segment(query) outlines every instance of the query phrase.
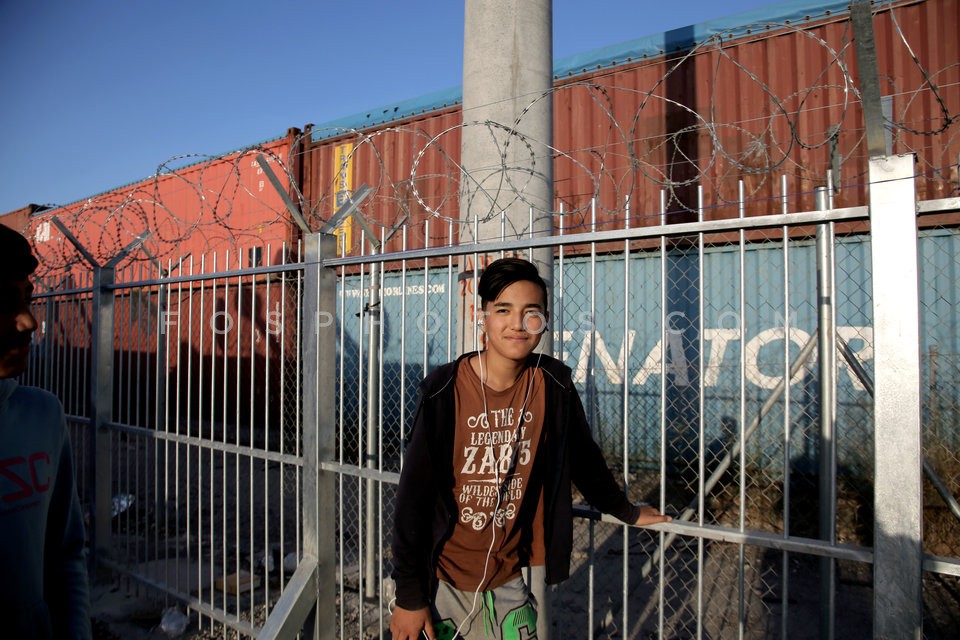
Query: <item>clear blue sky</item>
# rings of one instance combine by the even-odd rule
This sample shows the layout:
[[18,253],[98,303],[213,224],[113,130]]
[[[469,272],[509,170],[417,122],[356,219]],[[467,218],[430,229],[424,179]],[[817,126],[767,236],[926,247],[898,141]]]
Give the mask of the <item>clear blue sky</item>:
[[[288,128],[320,123],[462,83],[463,0],[368,0],[364,2],[345,0],[149,0],[0,0],[0,215],[31,203],[66,204],[150,176],[168,159],[183,154],[219,154],[283,135]],[[773,4],[771,0],[687,0],[680,2],[632,0],[554,0],[554,57],[558,58]]]

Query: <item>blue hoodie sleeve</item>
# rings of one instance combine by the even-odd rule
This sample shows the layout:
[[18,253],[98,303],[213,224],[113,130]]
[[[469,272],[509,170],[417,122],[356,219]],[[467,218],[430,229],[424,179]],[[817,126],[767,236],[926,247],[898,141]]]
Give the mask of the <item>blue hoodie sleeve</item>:
[[92,638],[83,518],[74,478],[71,449],[65,423],[61,417],[62,443],[51,501],[46,535],[45,582],[46,597],[53,617],[55,636],[80,640],[88,640]]

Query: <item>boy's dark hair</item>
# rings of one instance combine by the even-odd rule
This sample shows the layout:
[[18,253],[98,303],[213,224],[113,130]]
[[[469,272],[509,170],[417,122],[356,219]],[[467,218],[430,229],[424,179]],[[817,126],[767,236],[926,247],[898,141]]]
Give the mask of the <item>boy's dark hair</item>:
[[38,266],[38,262],[32,253],[29,243],[21,234],[0,223],[0,275],[6,279],[21,280],[30,276]]
[[483,270],[479,281],[478,290],[483,306],[495,300],[506,287],[516,282],[527,281],[534,283],[542,290],[545,304],[548,298],[546,283],[539,274],[536,265],[524,259],[513,257],[506,257],[494,261]]

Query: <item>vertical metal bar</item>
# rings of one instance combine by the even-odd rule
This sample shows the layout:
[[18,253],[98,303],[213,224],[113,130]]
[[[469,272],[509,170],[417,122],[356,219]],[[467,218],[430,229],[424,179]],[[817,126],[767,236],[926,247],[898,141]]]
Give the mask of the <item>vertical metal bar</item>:
[[[143,456],[140,437],[131,436],[127,442],[132,444],[127,464],[128,469],[132,466],[130,473],[133,479],[131,492],[139,501],[143,496],[140,485],[140,461]],[[142,314],[144,321],[142,325],[138,322],[140,338],[138,345],[145,354],[150,354],[152,345],[152,332],[155,319],[149,310],[150,306],[148,302]],[[144,402],[149,408],[153,392],[150,386],[152,380],[150,376],[152,372],[149,363],[149,356],[144,356],[144,360],[147,364],[142,368],[138,366],[137,371],[141,373],[145,380],[137,387],[143,389]],[[131,555],[130,544],[127,545],[127,557],[139,558],[141,537],[138,523],[134,520],[131,527],[128,521],[129,529],[134,532],[132,543],[133,550]],[[143,427],[156,426],[154,422],[151,426],[152,415],[145,409],[142,414],[144,421]],[[147,270],[149,274],[152,270],[153,264]],[[159,272],[160,268],[159,261],[156,265]],[[146,333],[142,328],[146,324]],[[139,270],[143,273],[143,267]],[[138,364],[140,359],[138,355]]]
[[[279,351],[278,357],[279,387],[279,406],[278,419],[280,425],[278,451],[282,454],[288,453],[288,443],[286,434],[290,426],[287,419],[287,410],[294,411],[293,407],[300,407],[294,403],[288,403],[287,398],[297,390],[298,384],[288,385],[288,357],[287,306],[288,302],[287,291],[288,287],[287,270],[282,270],[279,280],[279,335],[278,339]],[[278,502],[281,515],[279,527],[277,546],[279,550],[277,568],[282,575],[282,562],[286,552],[287,529],[286,524],[286,515],[289,507],[286,500],[288,466],[282,461],[278,466]],[[280,265],[287,266],[290,255],[289,248],[286,242],[281,242]],[[293,438],[298,438],[300,430],[296,427]],[[293,507],[296,511],[300,505],[299,501],[293,503]],[[273,557],[273,550],[269,546],[266,551]],[[299,334],[297,334],[296,343],[299,344]],[[299,283],[299,273],[295,277]],[[291,421],[296,425],[296,417]],[[295,413],[298,417],[300,412],[296,410]],[[295,469],[300,467],[294,465]]]
[[[197,542],[197,571],[196,575],[198,594],[198,599],[202,604],[204,595],[203,583],[203,538],[204,512],[202,505],[202,490],[204,479],[203,449],[197,452],[197,462],[198,472],[197,481],[198,493],[196,538]],[[202,430],[202,418],[205,398],[203,382],[204,378],[205,342],[204,320],[206,319],[205,310],[205,279],[201,279],[199,283],[199,325],[198,348],[198,382],[197,413],[201,428],[200,436],[203,437]],[[200,262],[200,271],[202,275],[205,271],[205,255],[201,255]],[[210,432],[209,439],[213,439],[213,422],[210,420]],[[207,515],[212,519],[212,511],[208,511]],[[211,477],[212,475],[212,459],[211,461]],[[212,535],[208,540],[213,541]],[[202,614],[200,616],[202,628]]]
[[[50,356],[48,362],[48,374],[47,388],[60,397],[67,401],[66,395],[62,393],[60,386],[60,380],[63,373],[64,366],[53,366],[54,362],[67,363],[64,357],[65,331],[66,322],[69,316],[70,302],[69,296],[62,299],[50,298],[48,332],[50,343]],[[66,410],[70,410],[69,405]]]
[[[177,283],[177,306],[176,341],[176,353],[175,357],[176,367],[176,386],[173,430],[176,435],[180,436],[181,415],[180,415],[183,366],[181,359],[182,349],[182,338],[181,333],[182,317],[183,285],[182,281]],[[173,445],[174,469],[172,477],[168,475],[164,480],[166,491],[169,492],[169,484],[173,482],[173,500],[174,530],[179,532],[180,520],[180,456],[181,446],[178,442]],[[176,585],[179,583],[180,566],[179,568],[180,549],[178,544],[174,550],[173,572]],[[165,580],[167,585],[171,584],[170,571],[170,562],[165,564]],[[183,277],[183,261],[178,263],[178,275]],[[169,545],[165,545],[169,559]]]
[[[471,277],[473,280],[473,316],[469,321],[473,330],[473,349],[479,352],[486,344],[480,344],[480,326],[477,321],[483,317],[480,308],[480,273],[485,265],[480,264],[480,254],[475,251],[473,253],[473,273]],[[473,216],[473,236],[479,244],[480,241],[480,219],[476,212]],[[486,255],[483,260],[486,261]]]
[[[380,273],[381,263],[372,260],[369,267],[370,277],[368,304],[366,312],[368,329],[366,411],[366,430],[365,459],[363,466],[372,471],[377,465],[377,453],[376,440],[378,432],[379,415],[380,379],[381,369],[379,359],[381,344],[381,328],[382,316],[380,292]],[[364,598],[371,600],[376,597],[375,574],[375,542],[376,538],[375,489],[375,482],[372,477],[364,480],[365,490],[365,528]],[[369,241],[371,246],[370,256],[374,259],[378,252],[375,238],[370,237]]]
[[[169,284],[162,284],[163,274],[167,273],[162,264],[157,265],[161,283],[158,288],[158,302],[156,319],[154,323],[157,354],[154,373],[156,386],[155,401],[155,416],[154,429],[159,432],[163,430],[167,419],[168,370],[169,334],[167,327],[167,321],[169,314]],[[159,511],[157,483],[160,445],[156,439],[143,439],[144,457],[145,497],[148,504],[156,504]],[[143,532],[144,542],[143,555],[150,560],[156,560],[155,554],[159,544],[159,528],[154,528],[152,537],[149,530]]]
[[[739,530],[745,532],[746,494],[746,360],[746,298],[745,287],[746,283],[745,272],[745,232],[742,227],[738,233],[739,281],[739,334],[740,340],[739,391],[740,400],[739,415],[740,440],[739,445],[740,468],[739,473]],[[744,545],[740,544],[738,548],[738,636],[741,640],[744,636],[746,623],[745,582],[746,565],[745,560]],[[743,179],[738,181],[738,201],[739,217],[742,221],[746,217],[745,206],[745,191]]]
[[[532,587],[534,596],[540,604],[538,614],[537,629],[538,637],[549,640],[554,619],[555,592],[546,582],[546,577],[544,567],[531,567],[528,572],[529,578],[528,582]],[[550,320],[557,312],[553,300],[553,294],[557,289],[557,284],[554,280],[553,255],[553,250],[549,249],[545,253],[544,262],[549,261],[550,271],[545,279],[548,287],[546,305],[547,316]],[[546,344],[541,343],[538,350],[562,358],[562,332],[559,337],[555,337],[555,332],[551,329],[548,322],[545,335]],[[534,221],[532,208],[531,207],[528,229],[531,238],[533,237]],[[536,263],[532,248],[528,253],[528,259],[532,262]],[[559,354],[556,348],[556,340],[560,340],[560,349]],[[562,310],[560,316],[562,320]]]
[[[379,333],[378,358],[377,430],[378,439],[375,466],[379,475],[383,470],[383,403],[384,371],[382,365],[384,353],[384,338],[382,326],[385,316],[383,301],[381,297],[380,304],[380,315],[381,329]],[[378,620],[380,637],[384,632],[384,618],[385,604],[383,600],[383,567],[382,558],[384,558],[383,541],[383,526],[384,518],[376,517],[376,554],[370,564],[377,558],[381,558],[376,567],[376,584],[372,586],[374,593],[378,595],[379,613]],[[374,482],[377,490],[375,508],[377,513],[383,513],[383,483],[378,480]],[[383,282],[385,277],[384,268],[384,263],[379,263],[380,281]],[[385,243],[385,229],[381,228],[381,248]],[[401,296],[405,295],[401,288]]]
[[[623,455],[622,459],[625,490],[629,494],[630,475],[629,424],[630,377],[629,358],[631,341],[630,336],[629,318],[630,300],[630,241],[625,239],[623,254],[624,269],[623,273],[624,283],[623,335],[621,345],[621,351],[624,355],[622,363],[622,423]],[[622,529],[623,541],[623,548],[622,569],[623,573],[622,590],[622,626],[624,630],[628,629],[629,613],[629,534],[629,527],[623,525]],[[628,195],[625,201],[624,223],[627,230],[630,226],[630,201]]]
[[[140,354],[133,356],[134,346],[134,334],[139,340],[139,332],[133,328],[139,326],[133,317],[133,310],[130,304],[132,298],[129,294],[127,307],[129,315],[127,325],[130,329],[127,335],[127,375],[128,381],[127,396],[136,400],[127,403],[127,424],[135,424],[141,427],[140,420]],[[116,464],[122,469],[116,473],[123,476],[121,492],[136,495],[133,491],[130,473],[130,459],[135,455],[130,446],[130,442],[135,440],[135,436],[117,433],[115,437],[116,443]],[[128,537],[124,545],[123,563],[130,560],[130,538]],[[123,524],[130,532],[130,508],[123,515]],[[126,280],[132,280],[134,267],[128,266]],[[139,275],[143,276],[143,264],[139,268]],[[135,384],[129,380],[139,381]]]
[[[127,331],[130,326],[130,321],[125,312],[129,307],[124,300],[129,294],[119,290],[114,291],[121,291],[115,294],[115,318],[119,319],[116,328],[116,346],[115,361],[117,388],[116,409],[115,416],[117,420],[129,424],[130,404],[130,381],[132,377],[129,365],[130,350],[125,347],[129,338]],[[116,492],[122,494],[127,492],[128,488],[124,481],[123,474],[125,470],[123,463],[124,453],[122,446],[123,435],[116,433],[111,433],[111,449],[116,452],[117,481]],[[127,521],[127,514],[119,516],[118,521]],[[123,281],[122,269],[115,281]],[[117,558],[117,553],[114,549],[113,558]]]
[[[589,405],[587,413],[595,438],[600,438],[598,419],[598,402],[596,384],[596,348],[597,332],[596,301],[596,261],[597,255],[596,242],[590,242],[590,356],[587,381],[587,397]],[[591,201],[591,232],[596,232],[596,200],[594,197]]]
[[[192,429],[193,389],[192,381],[193,367],[193,279],[187,285],[188,304],[187,337],[187,396],[185,413],[187,425],[187,437],[194,436]],[[193,556],[189,533],[192,529],[194,508],[191,488],[193,483],[192,470],[192,453],[193,445],[185,444],[186,454],[185,492],[186,496],[186,516],[185,531],[188,532],[186,547],[186,562],[184,571],[188,572]],[[188,262],[190,276],[194,277],[194,267],[193,256],[191,255]],[[181,585],[180,574],[180,564],[178,561],[177,586]],[[199,551],[199,538],[196,542]]]
[[[227,525],[228,511],[227,507],[226,488],[230,486],[227,480],[228,454],[225,449],[221,454],[221,490],[222,494],[221,517],[221,572],[222,580],[226,583],[228,570],[227,559]],[[222,378],[223,382],[221,388],[221,438],[223,445],[227,443],[227,395],[229,352],[229,336],[226,330],[222,330]],[[230,282],[228,278],[223,278],[223,305],[222,314],[228,315],[227,306],[229,298]],[[224,259],[226,271],[230,270],[230,251],[226,250]],[[225,609],[227,597],[224,593],[223,601]],[[223,329],[227,326],[224,318]]]
[[[705,489],[704,482],[706,473],[705,462],[705,402],[704,371],[704,278],[705,238],[703,232],[698,232],[698,272],[699,276],[698,309],[698,334],[699,338],[698,353],[698,486],[697,522],[702,526],[705,522]],[[700,640],[703,636],[704,592],[704,565],[705,547],[703,537],[697,537],[697,595],[696,637]],[[698,208],[698,221],[702,223],[704,218],[704,193],[703,184],[697,186]]]
[[[243,276],[238,273],[236,283],[236,306],[231,327],[236,330],[234,362],[235,369],[234,392],[234,444],[239,446],[241,442],[241,414],[242,386],[241,376],[242,366],[242,344]],[[233,456],[234,470],[234,547],[237,551],[234,555],[234,572],[239,576],[241,568],[241,555],[239,551],[241,547],[241,505],[242,499],[240,475],[241,455],[238,450]],[[234,599],[237,618],[239,619],[241,610],[241,596],[242,590],[238,589]],[[238,271],[243,267],[242,252],[238,249],[236,258]]]
[[92,535],[92,549],[91,568],[96,569],[99,558],[109,558],[111,543],[112,469],[111,434],[106,424],[111,420],[113,403],[114,343],[114,317],[115,293],[108,288],[115,281],[115,268],[94,266],[92,300],[94,314],[92,318],[92,377],[89,404],[94,430],[93,444],[95,477],[94,506],[94,525]]
[[[480,261],[478,252],[473,252],[473,261],[474,267],[472,273],[472,294],[473,316],[469,319],[473,333],[473,340],[474,350],[479,351],[484,345],[480,345],[480,334],[478,322],[482,315],[478,308],[478,287],[479,273],[482,268]],[[478,216],[475,212],[473,223],[474,227],[473,233],[476,240],[479,244],[479,221]]]
[[595,523],[593,519],[588,520],[588,557],[587,561],[588,571],[588,632],[587,636],[588,640],[593,640],[595,624],[594,617],[595,601],[594,597],[595,589]]
[[[307,310],[304,292],[306,285],[306,271],[302,269],[295,277],[295,291],[293,296],[294,318],[296,325],[294,330],[293,367],[294,372],[303,371],[303,350],[304,330],[320,324],[320,309]],[[304,534],[306,518],[304,506],[303,478],[307,475],[307,467],[295,463],[293,467],[294,481],[294,508],[297,515],[297,524],[294,528],[294,539],[293,552],[297,558],[302,558],[307,554],[304,550]],[[293,389],[294,399],[291,411],[293,415],[293,448],[296,455],[300,458],[305,447],[303,438],[304,420],[303,400],[305,383],[302,376],[293,374]],[[306,266],[305,242],[302,237],[297,240],[297,263]],[[285,538],[280,540],[280,580],[285,580],[283,561],[289,555],[284,544]],[[313,312],[313,321],[308,324],[307,320],[309,312]],[[336,323],[336,317],[332,316],[329,321]]]
[[[76,409],[77,415],[92,415],[93,409],[90,405],[89,391],[84,392],[83,387],[84,372],[91,370],[94,354],[88,349],[81,349],[79,345],[86,343],[92,344],[96,337],[92,325],[87,329],[81,306],[85,301],[89,306],[89,314],[92,318],[95,311],[93,304],[93,275],[92,271],[86,275],[86,284],[90,287],[91,293],[89,298],[76,297],[70,314],[75,324],[68,330],[74,340],[66,340],[63,349],[69,364],[64,370],[62,376],[62,386],[70,395],[71,403]],[[96,437],[96,429],[90,428],[87,437],[91,444],[90,453],[92,457],[95,448],[93,444]],[[97,466],[90,466],[95,475]],[[92,562],[95,554],[91,552],[90,561]],[[96,495],[96,481],[94,481],[94,495]],[[94,458],[88,458],[88,464]]]
[[[88,393],[84,393],[83,371],[91,371],[90,367],[96,363],[91,352],[85,352],[80,346],[84,340],[95,341],[97,335],[91,326],[88,333],[85,337],[82,331],[74,331],[79,339],[71,345],[66,346],[70,366],[64,371],[62,384],[71,400],[71,404],[82,408],[86,411],[92,413],[94,409],[91,405]],[[90,305],[90,312],[91,316],[97,312],[91,292]],[[77,322],[82,319],[81,309],[78,305],[74,312]],[[93,285],[96,275],[91,273],[91,285]]]
[[317,597],[312,633],[314,639],[334,637],[336,624],[336,574],[334,489],[335,473],[320,468],[321,461],[333,459],[335,440],[335,403],[334,382],[331,376],[321,373],[334,370],[336,351],[336,323],[329,321],[336,304],[336,274],[331,270],[321,266],[324,255],[335,255],[335,236],[316,234],[304,235],[305,256],[303,305],[301,311],[304,330],[302,334],[303,424],[303,554],[317,559],[316,593]]
[[[782,229],[783,246],[784,334],[783,346],[784,368],[783,463],[783,538],[790,538],[790,503],[791,419],[791,373],[790,356],[791,342],[790,337],[792,329],[791,323],[789,241],[789,225],[784,225]],[[789,618],[789,551],[784,550],[781,555],[781,626],[780,637],[784,639],[788,638]],[[781,213],[785,215],[789,212],[787,186],[787,178],[785,174],[781,176]]]
[[[148,304],[146,298],[150,295],[144,287],[140,292],[139,303],[137,307],[137,318],[131,317],[131,324],[136,327],[135,345],[137,349],[135,360],[135,368],[134,377],[137,382],[134,386],[135,394],[135,423],[141,426],[146,426],[140,422],[142,417],[146,417],[142,410],[146,389],[143,385],[143,362],[145,351],[143,347],[143,329],[140,320],[143,315],[143,310]],[[144,266],[141,262],[137,268],[138,272],[136,277],[140,280],[144,280]],[[129,442],[133,438],[127,438]]]
[[[341,267],[339,274],[340,299],[339,297],[341,325],[338,337],[339,345],[339,388],[337,409],[338,415],[338,459],[341,465],[345,462],[346,435],[344,431],[345,417],[344,407],[346,370],[345,365],[347,316],[346,307],[346,284],[347,278],[345,268]],[[343,474],[337,474],[338,500],[336,517],[338,522],[343,522],[344,506],[345,483]],[[345,536],[340,535],[338,539],[338,552],[339,562],[338,571],[344,576],[345,551],[344,544]],[[341,579],[338,589],[338,596],[341,602],[345,602],[345,581]],[[345,623],[345,607],[340,607],[339,628],[343,630]],[[345,243],[341,250],[341,257],[345,257],[346,253]],[[307,304],[304,298],[303,305]]]
[[[423,369],[423,377],[427,375],[429,366],[428,357],[429,352],[428,337],[429,329],[430,325],[429,316],[428,291],[429,287],[429,258],[424,258],[422,299],[423,307],[422,317],[423,323],[422,357]],[[430,235],[429,230],[430,220],[428,217],[424,222],[424,244],[425,248],[429,248],[430,244]]]
[[[264,437],[263,452],[270,452],[270,433],[272,429],[272,424],[270,412],[270,394],[269,390],[276,382],[270,379],[271,343],[272,332],[271,327],[271,286],[272,274],[268,274],[264,280],[265,297],[264,310],[264,387],[267,391],[264,395],[264,404],[263,421]],[[263,533],[263,561],[264,608],[268,617],[270,610],[269,560],[270,556],[270,523],[269,508],[271,501],[268,461],[265,457],[262,462],[263,480],[263,516],[264,520]],[[267,243],[265,264],[272,267],[271,246]],[[283,521],[283,510],[280,508],[280,520]]]
[[[660,307],[661,311],[660,364],[660,477],[665,479],[661,482],[660,495],[660,504],[664,506],[666,498],[667,457],[666,382],[667,369],[666,365],[667,345],[667,321],[666,317],[667,301],[667,245],[666,236],[660,235]],[[661,530],[658,543],[659,549],[658,602],[657,610],[659,635],[663,637],[664,624],[665,594],[664,555],[663,551],[666,539],[664,534]],[[665,190],[660,191],[660,225],[666,225],[667,195]]]
[[118,307],[115,311],[115,316],[120,317],[116,329],[116,337],[117,345],[115,363],[117,380],[123,388],[116,400],[116,414],[118,419],[129,423],[130,401],[131,396],[130,389],[130,381],[132,377],[129,370],[129,350],[125,348],[128,337],[127,332],[130,326],[129,318],[125,312],[129,309],[129,293],[121,293],[115,295],[117,299],[115,303]]
[[45,298],[44,315],[45,319],[44,324],[43,338],[45,346],[43,364],[44,379],[43,388],[52,390],[54,351],[52,347],[54,345],[55,311],[58,303],[56,298]]
[[[300,517],[295,533],[295,551],[301,559],[304,554],[304,530],[303,523],[305,519],[303,515],[303,478],[306,472],[306,467],[295,465],[295,503],[298,507]],[[295,376],[296,389],[295,400],[295,414],[294,444],[296,456],[300,457],[304,449],[303,435],[304,423],[303,401],[304,389],[304,382],[302,376]],[[305,271],[301,271],[296,280],[295,302],[297,306],[296,319],[296,339],[298,345],[302,345],[305,326],[314,326],[304,324],[305,312],[309,310],[305,307]],[[302,349],[296,348],[294,352],[294,372],[302,371],[304,361]],[[305,264],[305,243],[302,237],[297,242],[297,259],[299,264]],[[314,321],[319,323],[319,310]],[[334,323],[334,316],[329,320]],[[345,255],[346,246],[343,249]]]
[[[96,335],[90,326],[90,334],[86,336],[80,335],[82,326],[79,321],[81,316],[81,297],[77,295],[73,304],[67,306],[66,315],[67,323],[62,330],[61,360],[68,364],[58,373],[56,386],[58,395],[65,398],[69,406],[74,406],[88,412],[92,412],[86,397],[77,398],[75,380],[77,365],[75,361],[80,359],[72,344],[82,344],[86,341],[93,343]],[[95,308],[93,304],[93,295],[91,291],[89,314],[92,318],[95,314]],[[96,276],[93,269],[89,275],[91,286]],[[69,332],[71,339],[66,339]],[[89,364],[85,359],[83,365]],[[87,369],[84,365],[80,370]],[[90,433],[95,435],[92,429]]]
[[[256,309],[256,275],[250,274],[249,279],[249,307],[250,311],[248,321],[250,359],[248,388],[249,434],[249,446],[250,452],[256,448],[254,426],[256,419],[254,390],[258,389],[256,375]],[[249,529],[247,534],[249,547],[248,556],[248,571],[251,576],[255,575],[255,540],[254,536],[255,506],[254,457],[248,453],[245,461],[245,465],[248,471],[248,491],[247,518],[249,522]],[[254,620],[254,611],[256,600],[254,590],[250,590],[249,609],[250,620]],[[247,268],[257,266],[249,246],[247,252]],[[264,386],[264,397],[266,397],[266,386]]]
[[[287,451],[285,432],[288,428],[287,417],[287,397],[290,392],[287,382],[287,313],[287,271],[283,270],[279,275],[279,334],[278,338],[279,352],[277,357],[279,361],[277,369],[279,376],[278,384],[279,392],[278,422],[280,426],[277,450],[284,455]],[[278,503],[280,514],[278,540],[277,544],[279,549],[277,568],[282,571],[282,562],[285,552],[286,532],[286,515],[288,507],[286,500],[286,480],[287,468],[285,462],[280,462],[278,466]],[[281,242],[280,265],[287,266],[288,248],[286,242]],[[266,550],[268,557],[273,558],[272,548],[268,546]],[[269,594],[266,599],[270,601]]]
[[874,418],[875,438],[874,636],[884,638],[920,638],[922,633],[922,464],[919,311],[916,214],[915,158],[911,155],[871,158],[869,165],[874,334],[875,401]]
[[[126,375],[120,371],[119,380],[126,380],[126,396],[128,400],[125,415],[121,416],[119,410],[117,416],[128,424],[139,424],[139,383],[135,387],[130,380],[139,380],[139,354],[135,361],[133,356],[135,327],[132,304],[132,292],[128,290],[127,295],[126,313],[121,312],[121,325],[128,327],[128,331],[119,338],[120,350],[126,352]],[[117,442],[116,451],[116,464],[121,468],[117,471],[120,493],[131,493],[130,462],[131,452],[127,444],[132,440],[132,436],[118,433],[115,437]],[[123,562],[129,561],[129,551],[131,539],[127,537],[124,546]],[[134,267],[127,266],[125,276],[118,279],[127,281],[131,280]],[[124,524],[129,531],[130,509],[123,514]],[[139,265],[139,275],[142,276],[142,265]],[[135,362],[138,368],[134,372]]]
[[[448,257],[447,298],[447,331],[446,342],[447,352],[446,361],[453,361],[453,331],[454,327],[453,316],[453,312],[455,301],[455,282],[453,257],[452,255]],[[454,246],[454,224],[452,220],[448,222],[448,243],[450,247]]]
[[[818,224],[816,236],[818,307],[818,345],[820,412],[819,491],[819,537],[835,545],[836,539],[836,446],[834,430],[836,405],[835,400],[836,378],[836,355],[834,318],[835,296],[833,285],[834,256],[832,227]],[[830,639],[834,637],[836,563],[833,558],[823,556],[820,560],[820,638]],[[823,211],[829,208],[827,187],[818,187],[816,191],[816,208]]]
[[[534,236],[533,229],[534,231],[534,210],[531,205],[528,209],[528,238],[533,238]],[[528,253],[527,260],[533,262],[534,260],[534,256],[532,247],[528,249]]]
[[[326,542],[318,549],[318,591],[317,620],[322,624],[324,620],[330,621],[322,628],[324,638],[328,637],[334,628],[336,565],[335,539],[337,522],[333,499],[336,473],[328,471],[320,471],[317,486],[319,524],[316,534],[318,540]],[[324,312],[324,321],[318,324],[316,371],[333,371],[336,354],[335,292],[336,274],[332,269],[324,268],[319,273],[319,289],[316,307],[306,306],[307,310],[314,308]],[[334,459],[336,423],[331,419],[334,414],[336,400],[333,381],[330,376],[320,376],[317,404],[319,414],[315,461],[317,468],[321,461]],[[320,258],[336,255],[336,240],[334,236],[320,236]],[[303,426],[303,434],[312,431]],[[304,466],[312,474],[314,467]],[[305,441],[304,452],[310,448]]]
[[[215,434],[217,394],[217,351],[216,317],[218,312],[217,297],[217,278],[211,280],[211,306],[214,312],[209,327],[211,331],[210,342],[210,361],[209,420],[211,427],[211,441],[216,438]],[[209,458],[210,470],[208,492],[209,497],[208,510],[210,514],[209,529],[209,540],[214,549],[217,540],[216,533],[216,527],[217,499],[222,500],[223,490],[223,484],[216,488],[214,471],[216,467],[217,453],[211,446]],[[209,573],[212,582],[215,575],[215,551],[211,550],[209,562]],[[210,584],[209,603],[210,608],[214,609],[216,596],[214,585]],[[218,255],[214,252],[213,257],[212,271],[216,274],[217,270]],[[209,628],[214,629],[214,622],[211,616]],[[225,510],[221,508],[221,523]]]
[[[66,355],[67,335],[67,327],[78,327],[77,323],[71,322],[71,312],[74,306],[80,306],[80,294],[60,298],[50,298],[51,302],[49,332],[51,343],[47,389],[63,400],[66,412],[72,410],[79,415],[84,415],[80,409],[69,404],[70,400],[64,392],[63,384],[63,377],[68,363]],[[84,274],[77,279],[81,285],[85,285],[88,274]],[[63,363],[62,366],[53,366],[55,363]]]
[[[560,245],[557,258],[558,263],[557,268],[557,282],[553,290],[557,300],[555,312],[557,316],[555,322],[556,328],[556,336],[554,354],[559,360],[563,360],[563,345],[565,339],[563,333],[563,311],[564,295],[563,290],[564,284],[563,280],[564,254],[564,246]],[[563,233],[563,204],[561,201],[559,214],[560,222],[558,232],[562,237]]]
[[[401,298],[400,321],[400,364],[399,369],[400,373],[399,408],[399,453],[402,466],[404,456],[404,430],[406,423],[406,394],[407,390],[406,367],[406,312],[407,290],[407,258],[402,258],[401,263]],[[402,231],[401,239],[402,252],[406,253],[408,240],[407,236],[408,226],[405,222]]]
[[[170,321],[171,313],[178,319],[179,313],[178,299],[175,303],[174,285],[168,285],[166,289],[167,297],[167,311],[163,320],[164,361],[158,375],[163,377],[163,421],[157,425],[165,436],[169,433],[172,410],[171,389],[176,383],[170,378],[174,374],[171,366],[176,356],[172,355]],[[170,439],[164,436],[161,443],[154,446],[154,467],[153,492],[162,521],[166,522],[169,516],[168,512],[167,487],[166,480],[169,476],[169,453]],[[154,536],[154,547],[150,556],[151,560],[167,559],[170,551],[163,543],[160,528],[156,526]],[[161,571],[167,567],[167,562],[155,562],[151,572],[153,578],[159,580]],[[172,262],[168,261],[167,273],[172,275]],[[170,310],[176,306],[176,311]]]
[[[500,221],[500,230],[499,239],[502,243],[506,235],[506,214],[505,210],[501,210],[499,215]],[[502,248],[499,253],[499,257],[501,258],[505,256],[505,252]]]
[[[321,524],[328,514],[321,513],[319,454],[320,422],[323,418],[321,407],[321,372],[319,359],[320,317],[320,289],[322,249],[322,236],[318,234],[304,234],[301,241],[302,287],[298,292],[299,305],[298,310],[299,365],[301,394],[299,400],[301,423],[298,451],[303,457],[299,502],[301,506],[302,558],[320,558],[322,541],[320,532]],[[321,627],[324,623],[320,607],[326,612],[330,609],[326,603],[321,605],[319,590],[312,621],[309,616],[300,636],[317,640],[322,636]],[[332,631],[333,616],[329,616],[325,631]],[[345,291],[341,289],[341,305],[346,296]],[[343,371],[343,353],[341,349],[341,374]],[[342,503],[343,490],[337,491]],[[341,393],[343,388],[343,381],[341,376]],[[339,423],[343,424],[341,412]]]
[[[363,467],[366,454],[366,440],[365,417],[368,390],[365,381],[369,362],[367,352],[368,345],[364,340],[366,315],[363,293],[367,291],[366,262],[358,266],[359,274],[360,309],[357,321],[358,334],[357,347],[358,351],[357,384],[358,391],[357,406],[357,431],[356,435],[357,467]],[[357,552],[358,556],[358,580],[364,580],[366,564],[366,539],[364,526],[365,506],[365,496],[364,479],[359,475],[354,479],[356,495],[355,515],[358,532]],[[360,236],[361,257],[367,257],[367,240],[372,248],[372,238],[368,238],[365,229]],[[365,609],[361,606],[358,610],[357,623],[358,628],[364,628]],[[345,630],[340,631],[345,635]]]
[[[77,375],[77,361],[81,359],[72,344],[92,343],[95,338],[91,326],[89,335],[81,335],[87,328],[80,324],[82,305],[89,304],[89,316],[92,317],[95,313],[92,301],[93,297],[91,292],[89,300],[79,294],[70,299],[65,300],[62,306],[60,335],[59,354],[57,361],[66,363],[64,367],[57,367],[54,384],[55,393],[64,400],[66,406],[75,408],[78,414],[91,411],[86,397],[75,398],[73,375]],[[90,362],[85,358],[79,371],[90,370],[85,366]],[[92,271],[88,276],[90,286],[94,280]],[[91,428],[91,440],[94,434]]]
[[[365,262],[357,266],[360,278],[360,287],[358,300],[360,307],[357,317],[357,429],[356,437],[357,467],[363,467],[366,456],[366,433],[367,387],[365,383],[369,357],[366,350],[369,346],[363,339],[367,313],[363,295],[367,290],[367,266]],[[364,515],[366,504],[363,478],[359,475],[354,479],[357,499],[354,514],[357,524],[357,580],[362,582],[365,576],[366,564],[366,537],[364,533]],[[360,234],[360,257],[367,257],[367,234],[363,230]],[[364,625],[364,607],[359,607],[357,614],[357,625],[361,630]],[[362,590],[362,583],[358,588]]]

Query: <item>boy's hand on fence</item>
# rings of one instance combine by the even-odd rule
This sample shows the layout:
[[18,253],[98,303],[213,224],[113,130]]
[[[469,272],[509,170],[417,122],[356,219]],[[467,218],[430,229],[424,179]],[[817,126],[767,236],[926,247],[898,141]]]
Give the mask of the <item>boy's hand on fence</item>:
[[416,640],[421,639],[425,636],[431,640],[436,640],[431,613],[428,607],[412,611],[396,606],[392,613],[390,628],[393,640]]
[[634,523],[635,526],[643,526],[672,521],[671,517],[660,513],[655,507],[648,505],[642,505],[640,509],[640,513],[635,522]]

